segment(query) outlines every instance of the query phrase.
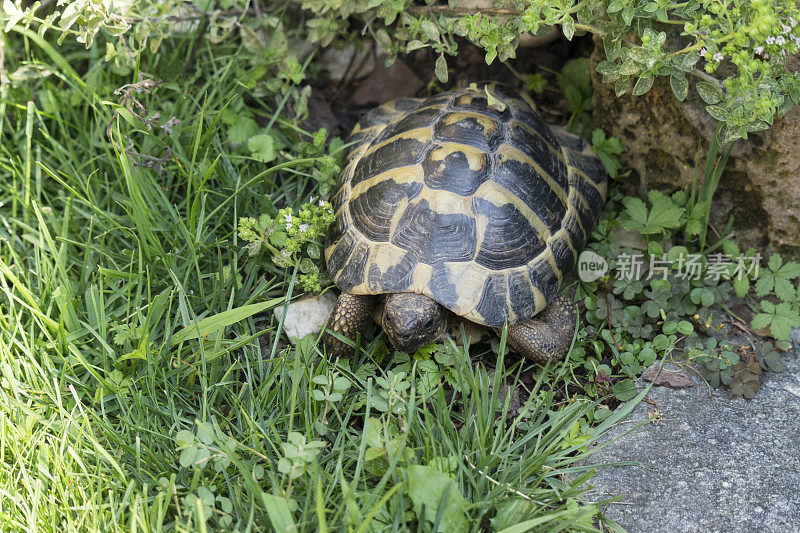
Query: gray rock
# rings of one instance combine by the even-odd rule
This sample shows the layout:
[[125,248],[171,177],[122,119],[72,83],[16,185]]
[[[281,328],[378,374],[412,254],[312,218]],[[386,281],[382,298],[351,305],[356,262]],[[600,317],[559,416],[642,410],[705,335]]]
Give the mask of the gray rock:
[[[788,369],[781,373],[768,373],[754,400],[734,399],[727,391],[711,389],[693,372],[684,370],[695,380],[695,385],[681,390],[653,386],[647,397],[653,404],[641,402],[624,422],[614,428],[599,444],[611,443],[595,451],[588,460],[593,464],[633,461],[641,465],[602,468],[590,482],[594,487],[588,498],[598,501],[624,493],[623,501],[605,506],[605,514],[631,532],[800,532],[800,358],[790,351],[783,359]],[[657,411],[661,418],[624,435],[641,422],[647,420]],[[800,340],[800,334],[795,330],[795,344]]]
[[367,48],[361,47],[357,49],[355,45],[351,43],[340,49],[333,46],[325,48],[320,59],[320,64],[328,74],[330,79],[335,82],[341,82],[347,75],[353,79],[359,79],[367,75],[375,69],[375,56],[374,47],[371,46]]
[[[287,308],[287,313],[283,325],[283,329],[293,345],[298,340],[311,333],[317,333],[321,330],[337,301],[336,296],[331,292],[327,292],[321,295],[303,298],[290,303]],[[284,310],[282,305],[274,310],[275,318],[280,320]]]
[[389,67],[385,65],[385,57],[380,57],[372,72],[352,95],[352,100],[356,105],[363,106],[375,104],[381,104],[387,101],[400,98],[413,97],[424,85],[418,76],[400,60],[395,60]]

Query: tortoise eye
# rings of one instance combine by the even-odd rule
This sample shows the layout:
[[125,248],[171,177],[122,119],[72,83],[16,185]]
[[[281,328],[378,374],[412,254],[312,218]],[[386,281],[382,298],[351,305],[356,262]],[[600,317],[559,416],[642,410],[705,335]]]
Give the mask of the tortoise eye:
[[432,328],[434,324],[434,318],[432,317],[428,317],[423,324],[423,329],[428,330]]

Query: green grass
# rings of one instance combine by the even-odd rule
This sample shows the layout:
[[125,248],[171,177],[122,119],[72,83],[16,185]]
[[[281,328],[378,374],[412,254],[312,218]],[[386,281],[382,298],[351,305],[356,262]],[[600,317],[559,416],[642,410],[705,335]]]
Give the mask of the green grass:
[[[451,381],[424,381],[423,361],[409,361],[404,372],[388,365],[381,337],[365,336],[365,349],[351,362],[327,359],[316,337],[288,347],[271,310],[297,296],[296,271],[250,261],[236,235],[237,219],[303,203],[316,189],[316,157],[293,157],[291,144],[308,138],[274,98],[242,100],[248,67],[235,48],[200,49],[190,73],[183,71],[193,37],[175,38],[156,56],[146,58],[148,71],[166,81],[149,94],[137,94],[148,115],[181,120],[170,132],[151,130],[116,105],[115,88],[136,80],[134,73],[108,74],[97,43],[91,50],[56,49],[30,34],[11,41],[27,54],[13,60],[39,61],[54,74],[4,90],[0,104],[0,407],[0,521],[3,530],[83,531],[88,530],[324,530],[593,530],[599,511],[583,499],[587,467],[574,464],[587,445],[628,410],[623,410],[582,436],[576,430],[594,405],[586,400],[557,404],[540,371],[522,415],[509,416],[509,395],[500,394],[506,380],[513,384],[536,367],[478,358],[455,346],[443,350],[451,359]],[[249,113],[287,139],[284,156],[266,166],[231,146],[220,118],[225,109]],[[159,172],[133,153],[160,159],[167,147],[171,152]],[[458,401],[444,392],[459,390]]]

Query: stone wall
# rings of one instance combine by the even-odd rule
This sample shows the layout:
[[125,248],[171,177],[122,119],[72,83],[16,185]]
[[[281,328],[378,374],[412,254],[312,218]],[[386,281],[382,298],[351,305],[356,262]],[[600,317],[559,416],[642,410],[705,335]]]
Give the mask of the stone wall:
[[[634,97],[629,94],[616,98],[612,84],[602,84],[600,75],[592,69],[594,92],[594,121],[608,133],[621,139],[626,148],[622,163],[635,170],[623,186],[630,192],[643,196],[649,188],[656,188],[667,192],[690,188],[696,169],[702,170],[708,145],[716,122],[706,114],[701,101],[691,86],[687,100],[679,103],[672,95],[667,80],[660,80],[643,96]],[[751,135],[749,140],[735,143],[727,168],[721,179],[712,210],[712,227],[721,231],[731,213],[735,218],[736,240],[742,245],[755,247],[761,251],[780,250],[794,256],[800,255],[800,107],[795,107],[784,118],[776,120],[772,130]],[[603,58],[602,43],[598,39],[592,59],[593,68]]]

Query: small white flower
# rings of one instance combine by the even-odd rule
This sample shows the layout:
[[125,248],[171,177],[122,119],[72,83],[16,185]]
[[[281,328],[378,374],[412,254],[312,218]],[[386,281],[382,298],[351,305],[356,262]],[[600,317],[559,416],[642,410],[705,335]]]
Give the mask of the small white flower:
[[292,214],[290,213],[286,213],[284,216],[284,218],[287,223],[291,223],[292,221]]
[[315,197],[313,196],[312,195],[309,199],[309,202],[312,203],[315,201]]
[[713,56],[713,60],[717,62],[719,62],[723,60],[724,59],[724,55],[721,53],[720,52],[716,52]]
[[699,51],[700,56],[703,57],[704,57],[707,51],[705,48],[701,48]]
[[759,55],[763,53],[764,49],[764,47],[762,46],[758,46],[754,48],[754,52]]
[[786,41],[784,37],[782,36],[778,36],[775,40],[775,44],[780,46],[784,45]]
[[800,36],[793,36],[792,38],[795,43],[799,48],[800,46]]
[[793,29],[797,24],[797,21],[792,17],[790,17],[789,20],[790,25]]
[[324,201],[320,199],[318,204],[320,207],[324,207],[325,202]]
[[292,226],[292,224],[291,223],[287,223],[285,227],[287,231],[291,230]]
[[775,38],[772,36],[770,36],[766,38],[766,43],[769,45],[773,45],[775,42]]
[[308,228],[308,224],[304,224],[306,223],[299,225],[298,231],[301,233],[305,233],[306,232]]
[[781,27],[783,35],[790,32],[792,28],[790,26],[783,24]]

